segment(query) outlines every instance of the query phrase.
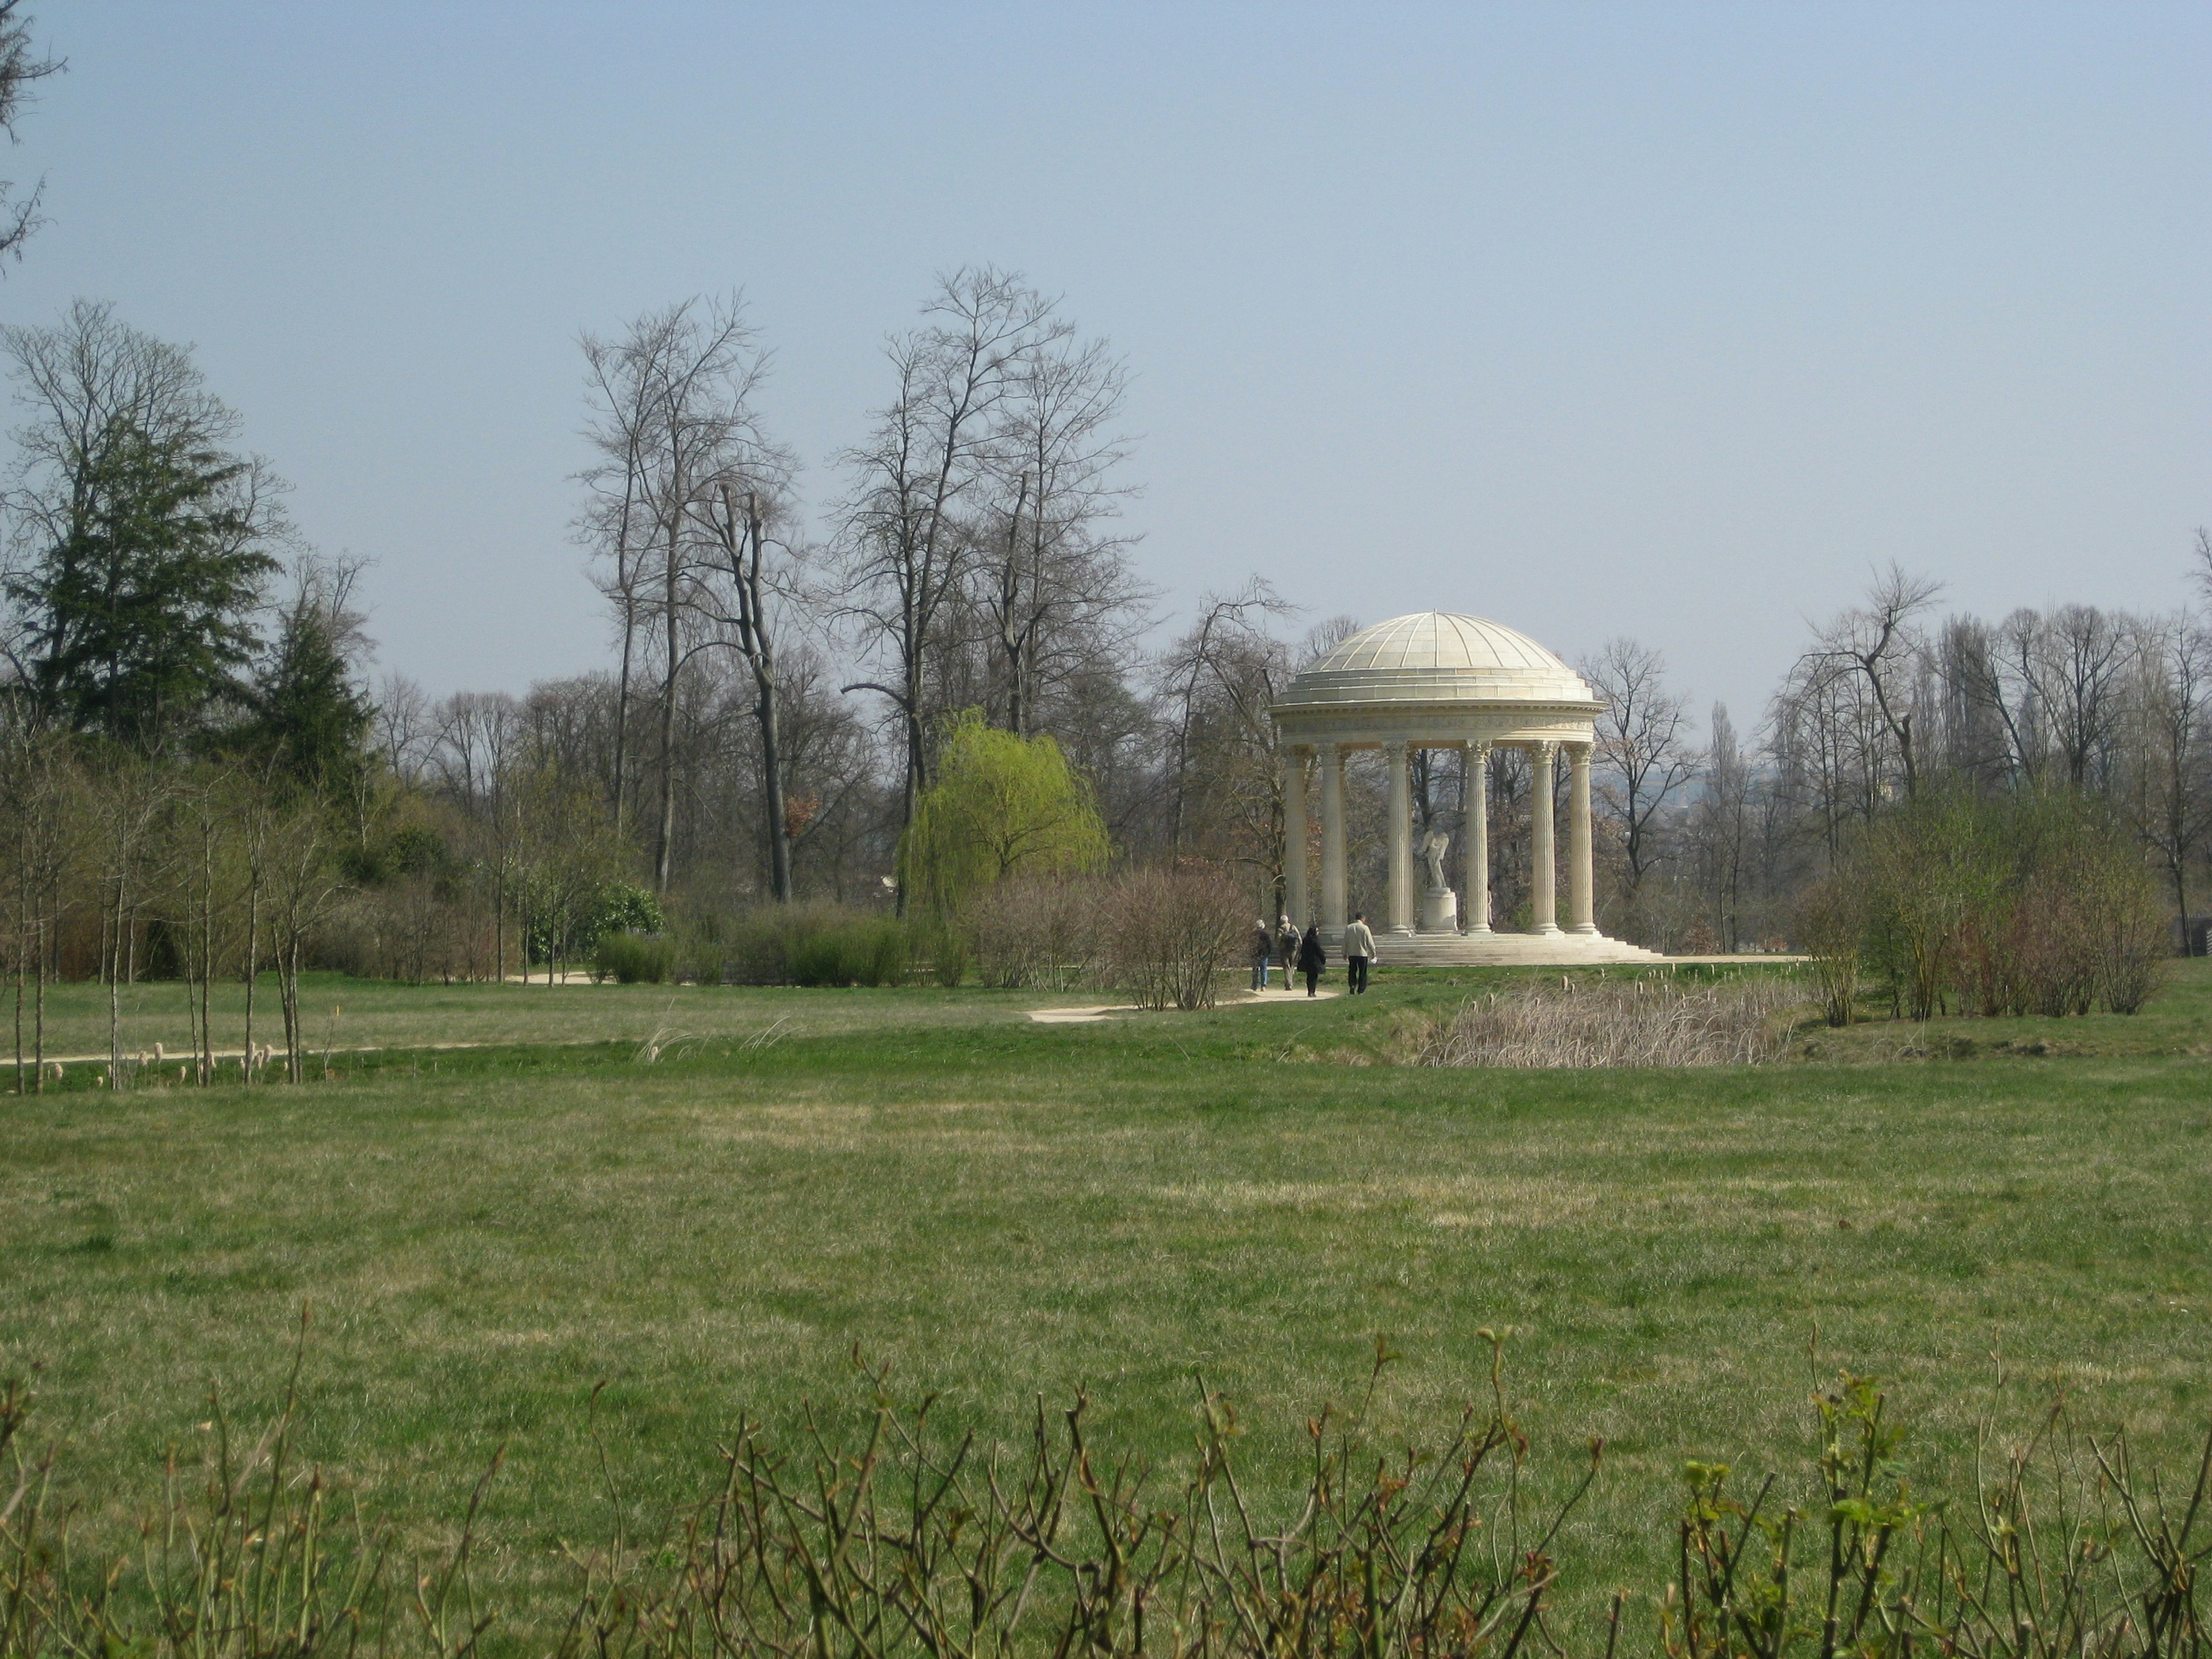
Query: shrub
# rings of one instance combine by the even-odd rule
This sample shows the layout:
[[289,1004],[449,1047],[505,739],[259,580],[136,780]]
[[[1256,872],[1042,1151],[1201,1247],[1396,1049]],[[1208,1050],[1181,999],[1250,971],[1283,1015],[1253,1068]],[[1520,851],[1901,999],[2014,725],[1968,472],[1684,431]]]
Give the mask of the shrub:
[[1856,895],[1863,919],[1864,962],[1887,978],[1896,1009],[1920,1020],[1952,1006],[1984,1014],[2086,1015],[2100,1003],[2119,1012],[2134,1012],[2159,988],[2169,946],[2165,916],[2147,872],[2127,838],[2106,820],[2099,804],[2068,791],[2027,797],[1984,799],[1961,793],[1931,795],[1869,826],[1832,880],[1839,893]]
[[1845,882],[1832,875],[1815,884],[1799,902],[1795,929],[1801,946],[1811,958],[1814,980],[1824,1018],[1832,1027],[1848,1025],[1855,1017],[1864,930],[1863,908],[1859,897]]
[[732,921],[726,930],[721,976],[735,983],[818,987],[898,984],[906,977],[909,938],[905,926],[893,918],[830,904],[763,906]]
[[2171,969],[2172,952],[2170,923],[2147,872],[2131,865],[2112,872],[2096,915],[2085,920],[2085,931],[2093,943],[2096,962],[2097,991],[2115,1014],[2135,1015],[2162,987]]
[[1188,863],[1171,867],[1127,870],[1109,885],[1104,898],[1103,929],[1108,982],[1131,994],[1147,1009],[1212,1007],[1217,978],[1222,968],[1236,960],[1250,920],[1248,898],[1237,884],[1213,866]]
[[791,982],[804,987],[897,985],[905,978],[908,951],[908,933],[902,924],[890,917],[842,916],[799,933],[791,941],[788,957]]
[[1780,1058],[1789,1041],[1783,1013],[1805,1001],[1800,987],[1761,972],[1753,978],[1686,988],[1670,978],[1645,977],[1553,986],[1548,981],[1527,982],[1507,992],[1469,1000],[1449,1023],[1418,1046],[1414,1057],[1421,1065],[1552,1068],[1669,1067],[1758,1064]]
[[1604,1441],[1590,1441],[1555,1500],[1539,1500],[1540,1464],[1493,1363],[1493,1401],[1402,1437],[1374,1427],[1366,1411],[1321,1409],[1307,1420],[1308,1468],[1285,1525],[1252,1503],[1246,1426],[1226,1397],[1200,1389],[1193,1455],[1163,1468],[1118,1449],[1083,1393],[1003,1448],[933,1396],[908,1406],[869,1379],[872,1410],[788,1434],[744,1419],[721,1445],[711,1491],[652,1492],[661,1529],[569,1552],[580,1569],[544,1632],[514,1617],[511,1585],[467,1571],[502,1543],[484,1499],[497,1460],[441,1542],[424,1548],[304,1458],[297,1395],[262,1435],[233,1431],[218,1403],[202,1468],[173,1476],[140,1519],[141,1548],[70,1547],[70,1508],[23,1444],[29,1400],[14,1383],[0,1386],[0,1456],[25,1472],[0,1515],[0,1655],[219,1655],[238,1659],[343,1659],[357,1652],[466,1659],[496,1624],[502,1650],[667,1659],[778,1659],[812,1654],[915,1659],[1054,1653],[1095,1659],[1162,1652],[1230,1659],[1911,1659],[1915,1653],[1997,1659],[2200,1659],[2207,1649],[2197,1579],[2204,1474],[2158,1467],[2057,1405],[1983,1481],[1952,1495],[1911,1487],[1898,1416],[1873,1382],[1846,1374],[1815,1395],[1804,1463],[1760,1480],[1719,1462],[1686,1462],[1680,1510],[1666,1525],[1660,1583],[1625,1585],[1579,1616],[1559,1588],[1578,1577],[1595,1528],[1566,1524],[1599,1477]]
[[625,931],[604,934],[594,947],[593,977],[602,981],[611,978],[622,984],[661,984],[673,978],[677,955],[674,941],[664,937]]
[[973,961],[972,945],[965,930],[935,915],[926,913],[915,924],[917,943],[928,961],[930,975],[944,988],[956,988],[963,982]]
[[969,899],[964,917],[979,970],[986,983],[1002,988],[1062,990],[1096,981],[1104,951],[1107,885],[1093,879],[1019,875],[997,884]]

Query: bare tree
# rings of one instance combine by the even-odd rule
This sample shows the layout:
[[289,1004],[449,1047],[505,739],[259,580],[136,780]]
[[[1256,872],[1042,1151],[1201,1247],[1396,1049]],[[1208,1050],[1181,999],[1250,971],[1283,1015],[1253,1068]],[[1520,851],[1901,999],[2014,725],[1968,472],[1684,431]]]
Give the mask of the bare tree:
[[492,906],[494,977],[504,981],[508,917],[515,861],[515,756],[520,745],[521,712],[514,699],[505,694],[461,694],[450,697],[442,707],[440,736],[431,760],[447,797],[459,803],[479,827],[486,884]]
[[1097,653],[1123,647],[1143,623],[1139,608],[1145,598],[1126,562],[1127,538],[1105,533],[1131,489],[1114,478],[1128,447],[1115,433],[1126,389],[1127,368],[1103,340],[1078,344],[1072,325],[1055,319],[1038,331],[1013,364],[996,450],[1003,506],[994,514],[979,586],[1001,679],[1007,728],[1024,737],[1036,729],[1043,694]]
[[2212,634],[2185,613],[2146,627],[2137,652],[2138,684],[2131,703],[2134,729],[2126,744],[2134,763],[2124,800],[2132,826],[2160,865],[2172,890],[2176,913],[2183,920],[2186,949],[2190,872],[2212,835]]
[[[65,68],[63,61],[35,56],[29,33],[34,20],[23,8],[24,0],[0,0],[0,128],[12,143],[18,141],[17,123],[29,102],[33,83]],[[13,181],[0,181],[0,252],[21,259],[24,244],[41,223],[38,210],[43,191],[43,179],[22,197],[15,197]]]
[[788,544],[772,541],[766,532],[771,504],[763,495],[764,478],[726,473],[693,510],[719,567],[703,599],[721,639],[737,651],[751,681],[751,711],[758,738],[758,781],[773,897],[787,903],[793,896],[790,852],[793,828],[785,799],[785,778],[774,615],[779,582],[769,560],[772,545],[789,555]]
[[1049,326],[1051,305],[1012,274],[983,267],[960,270],[943,278],[920,327],[893,338],[885,348],[896,388],[868,440],[843,457],[854,485],[839,514],[846,614],[861,624],[864,645],[887,670],[887,678],[856,683],[846,689],[874,690],[890,703],[904,741],[899,824],[908,823],[928,770],[928,658],[947,607],[961,590],[975,556],[975,520],[987,504],[1000,434],[1000,408],[1041,332]]
[[1686,700],[1666,684],[1666,665],[1661,653],[1624,637],[1611,640],[1579,667],[1606,706],[1595,720],[1595,757],[1600,771],[1600,799],[1617,825],[1628,866],[1632,899],[1660,852],[1654,825],[1664,806],[1693,778],[1699,761],[1686,729]]
[[[45,1025],[46,988],[53,975],[55,950],[82,824],[81,780],[64,738],[22,717],[28,709],[16,702],[0,723],[0,826],[4,826],[6,895],[12,918],[15,1089],[20,1096],[26,1089],[25,1021],[30,1019],[29,1088],[43,1093],[46,1083]],[[29,1007],[26,1008],[26,980],[30,981]]]
[[378,690],[374,710],[376,745],[392,777],[410,787],[419,787],[427,777],[438,733],[437,720],[428,699],[418,684],[396,672],[386,674]]
[[650,532],[646,454],[652,427],[653,391],[662,380],[675,329],[667,313],[639,318],[619,341],[607,341],[586,332],[580,337],[593,417],[586,429],[599,459],[580,476],[588,492],[587,504],[577,520],[580,537],[608,568],[601,589],[616,609],[620,645],[611,793],[617,827],[627,823],[629,714],[640,609],[640,579],[646,554],[653,544]]
[[1724,705],[1715,704],[1711,717],[1711,741],[1705,765],[1705,787],[1692,814],[1691,836],[1698,863],[1700,884],[1711,911],[1717,947],[1729,952],[1739,949],[1741,913],[1751,832],[1751,773]]
[[1246,756],[1273,753],[1268,708],[1288,667],[1285,653],[1267,631],[1267,623],[1291,611],[1263,579],[1255,576],[1234,595],[1206,594],[1198,621],[1160,659],[1157,670],[1173,720],[1172,793],[1167,839],[1170,850],[1181,852],[1187,836],[1194,755],[1200,747],[1210,750],[1206,775],[1217,782],[1243,769],[1229,767],[1224,748]]
[[1863,605],[1847,611],[1826,630],[1807,660],[1850,674],[1861,684],[1896,757],[1907,798],[1917,793],[1922,760],[1916,742],[1916,711],[1911,693],[1915,667],[1926,648],[1915,623],[1941,591],[1942,583],[1909,575],[1894,562],[1875,580]]
[[2124,619],[2089,606],[2069,605],[2051,614],[2038,666],[2036,689],[2048,729],[2069,785],[2080,789],[2108,764],[2136,644],[2136,632]]
[[107,984],[111,1087],[125,1088],[131,1076],[123,1054],[121,988],[136,981],[141,911],[157,878],[159,848],[155,833],[163,805],[163,780],[157,768],[119,758],[97,781],[92,794],[93,860],[100,917],[101,975]]
[[287,1079],[295,1085],[304,1081],[305,1036],[300,999],[300,977],[307,941],[335,914],[347,890],[329,817],[322,804],[311,799],[271,813],[261,846],[262,873],[256,885],[267,895],[285,1036]]
[[701,492],[731,468],[732,456],[760,446],[751,398],[767,367],[738,295],[723,301],[689,300],[637,319],[617,344],[585,337],[596,406],[592,434],[602,460],[584,476],[593,496],[582,523],[593,544],[614,568],[607,590],[617,608],[623,645],[618,703],[615,788],[617,819],[626,781],[627,714],[633,645],[641,619],[659,625],[661,673],[657,701],[659,780],[653,859],[654,886],[665,893],[672,878],[677,808],[676,731],[678,683],[690,653],[684,629],[695,609],[696,574],[691,556],[692,513]]

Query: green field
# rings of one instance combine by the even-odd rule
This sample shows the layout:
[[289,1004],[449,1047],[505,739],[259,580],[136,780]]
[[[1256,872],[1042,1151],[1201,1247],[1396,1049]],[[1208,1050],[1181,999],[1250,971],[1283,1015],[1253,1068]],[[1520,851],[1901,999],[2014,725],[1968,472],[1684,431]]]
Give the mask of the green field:
[[[2194,963],[2140,1019],[1972,1022],[1808,1033],[1819,1056],[1759,1069],[1668,1073],[1439,1072],[1386,1064],[1406,1024],[1466,996],[1475,974],[1382,976],[1369,999],[1042,1027],[1024,1012],[1051,999],[984,992],[401,987],[318,980],[305,1001],[336,1076],[304,1088],[67,1091],[0,1104],[0,1372],[32,1376],[88,1527],[115,1522],[153,1497],[165,1447],[195,1444],[211,1383],[250,1421],[271,1408],[301,1305],[309,1304],[307,1442],[380,1509],[435,1537],[496,1447],[510,1448],[488,1516],[490,1572],[546,1594],[557,1541],[602,1535],[617,1502],[647,1520],[711,1480],[714,1440],[744,1410],[790,1426],[811,1401],[836,1414],[862,1407],[852,1353],[996,1431],[1016,1430],[1031,1397],[1092,1389],[1101,1437],[1170,1466],[1190,1442],[1195,1370],[1241,1403],[1262,1491],[1287,1486],[1304,1415],[1358,1391],[1378,1332],[1401,1354],[1380,1390],[1377,1419],[1420,1434],[1488,1389],[1487,1327],[1506,1333],[1510,1382],[1543,1479],[1556,1487],[1602,1434],[1607,1468],[1570,1540],[1580,1591],[1650,1572],[1683,1457],[1800,1460],[1811,1442],[1808,1392],[1841,1365],[1888,1378],[1927,1479],[1954,1480],[1984,1418],[2017,1432],[2062,1384],[2084,1416],[2178,1463],[2212,1419],[2212,964]],[[56,993],[54,1049],[105,1049],[102,994],[79,986]],[[134,991],[131,1044],[182,1039],[180,989]],[[598,1473],[594,1421],[618,1498]]]

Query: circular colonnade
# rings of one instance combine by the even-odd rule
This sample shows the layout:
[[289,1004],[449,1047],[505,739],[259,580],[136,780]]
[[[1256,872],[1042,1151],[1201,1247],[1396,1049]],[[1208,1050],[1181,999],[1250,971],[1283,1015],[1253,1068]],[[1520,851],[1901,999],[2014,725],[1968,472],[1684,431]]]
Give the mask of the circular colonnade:
[[[1558,657],[1517,631],[1474,616],[1431,611],[1397,617],[1356,632],[1297,677],[1271,712],[1283,768],[1285,904],[1301,927],[1318,920],[1325,942],[1340,948],[1348,917],[1343,763],[1351,750],[1382,750],[1389,771],[1388,866],[1383,926],[1376,931],[1391,960],[1449,963],[1656,960],[1655,954],[1599,934],[1594,917],[1589,769],[1595,719],[1604,707],[1579,676]],[[1528,933],[1500,933],[1492,927],[1487,823],[1487,759],[1499,747],[1522,748],[1530,755],[1534,802],[1554,800],[1555,769],[1563,757],[1569,771],[1567,926],[1557,921],[1555,825],[1552,811],[1534,813],[1529,885],[1534,927]],[[1430,880],[1417,892],[1410,780],[1413,750],[1457,750],[1468,769],[1461,889],[1452,889],[1443,860],[1449,837],[1433,828],[1424,841]],[[1309,883],[1310,804],[1317,797],[1321,825],[1318,902]]]

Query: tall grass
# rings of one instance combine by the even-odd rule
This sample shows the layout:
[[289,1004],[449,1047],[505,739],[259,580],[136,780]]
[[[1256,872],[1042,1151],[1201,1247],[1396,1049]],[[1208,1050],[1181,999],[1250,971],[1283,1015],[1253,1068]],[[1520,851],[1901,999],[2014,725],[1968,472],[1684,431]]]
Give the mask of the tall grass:
[[1013,1655],[1437,1659],[1440,1656],[1612,1659],[1625,1648],[1668,1659],[1910,1659],[1914,1653],[1987,1659],[2201,1659],[2208,1647],[2196,1593],[2212,1443],[2194,1471],[2138,1470],[2124,1443],[2080,1433],[2062,1409],[1948,1500],[1913,1492],[1899,1474],[1900,1432],[1873,1383],[1847,1376],[1816,1400],[1822,1445],[1809,1469],[1747,1483],[1724,1465],[1689,1462],[1668,1582],[1618,1591],[1595,1620],[1567,1616],[1556,1593],[1571,1561],[1562,1526],[1601,1472],[1597,1441],[1565,1502],[1542,1507],[1528,1498],[1529,1439],[1512,1417],[1493,1361],[1492,1399],[1418,1446],[1372,1437],[1365,1406],[1309,1419],[1304,1489],[1284,1511],[1260,1513],[1237,1471],[1241,1424],[1227,1400],[1198,1386],[1194,1462],[1170,1483],[1095,1440],[1087,1397],[1035,1414],[1017,1444],[994,1445],[927,1401],[902,1407],[872,1378],[872,1407],[854,1434],[813,1427],[783,1444],[747,1420],[724,1443],[717,1490],[676,1510],[660,1534],[565,1551],[574,1573],[565,1619],[538,1632],[504,1630],[500,1603],[471,1574],[487,1471],[447,1553],[401,1565],[392,1533],[354,1518],[334,1522],[331,1490],[319,1472],[295,1468],[294,1407],[241,1453],[222,1425],[198,1487],[172,1477],[137,1550],[109,1559],[74,1545],[46,1462],[22,1450],[28,1401],[15,1389],[0,1397],[0,1448],[18,1477],[0,1512],[0,1658],[143,1655],[157,1659],[287,1659],[404,1652],[459,1659],[489,1644],[568,1658],[1003,1659]]
[[1413,1059],[1431,1066],[1530,1067],[1672,1067],[1765,1063],[1782,1057],[1789,1041],[1786,1012],[1806,1002],[1805,992],[1788,981],[1764,975],[1707,985],[1649,976],[1596,981],[1524,982],[1506,992],[1471,999],[1447,1022],[1416,1036]]
[[895,917],[829,904],[796,903],[761,907],[734,919],[720,929],[719,962],[711,974],[702,969],[702,976],[750,985],[846,986],[898,985],[906,978],[911,949],[908,928]]

